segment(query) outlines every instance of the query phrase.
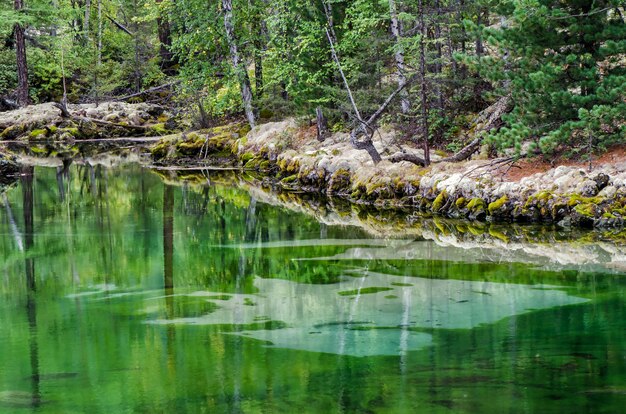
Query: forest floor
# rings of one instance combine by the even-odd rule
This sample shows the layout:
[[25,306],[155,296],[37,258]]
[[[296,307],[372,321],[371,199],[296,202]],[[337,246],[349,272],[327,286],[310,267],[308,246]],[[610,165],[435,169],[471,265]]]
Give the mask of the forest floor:
[[[576,160],[560,159],[548,162],[542,157],[537,157],[530,159],[522,159],[515,162],[514,167],[510,169],[504,174],[503,178],[508,181],[518,181],[525,177],[528,177],[538,173],[545,173],[561,165],[583,169],[588,169],[590,163],[586,160]],[[611,147],[604,152],[592,158],[592,169],[610,165],[618,166],[626,162],[626,144],[619,144]]]

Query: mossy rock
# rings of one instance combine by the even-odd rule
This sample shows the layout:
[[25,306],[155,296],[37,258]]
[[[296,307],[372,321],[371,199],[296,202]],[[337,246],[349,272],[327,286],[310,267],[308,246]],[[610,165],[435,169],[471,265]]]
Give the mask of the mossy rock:
[[329,183],[328,188],[328,192],[332,194],[337,194],[348,193],[350,189],[351,185],[351,175],[349,171],[345,169],[339,169],[332,174]]
[[580,203],[582,204],[578,204],[574,207],[574,211],[579,214],[585,217],[590,218],[594,218],[598,216],[599,214],[599,208],[596,204],[592,203]]
[[243,154],[240,157],[241,162],[245,165],[248,161],[252,160],[255,156],[255,154],[251,152],[247,152]]
[[467,208],[469,213],[469,218],[473,220],[481,219],[485,218],[486,214],[486,205],[485,201],[480,198],[474,198],[467,204]]
[[483,199],[479,198],[474,198],[468,202],[466,206],[468,210],[472,211],[483,210],[485,209],[485,203]]
[[255,170],[259,169],[261,162],[265,159],[258,157],[254,157],[245,163],[244,166],[245,169]]
[[435,212],[440,212],[445,205],[448,197],[446,191],[444,190],[437,196],[433,202],[432,207],[432,211]]
[[44,139],[47,137],[48,131],[47,129],[35,129],[31,131],[30,130],[28,138],[31,140],[39,140]]
[[9,185],[16,181],[17,181],[17,175],[19,172],[19,165],[14,158],[15,157],[0,153],[0,185]]
[[282,184],[290,184],[294,183],[298,181],[298,177],[297,174],[296,174],[286,177],[283,179],[281,181]]
[[600,204],[605,199],[601,196],[589,197],[585,197],[581,195],[577,194],[573,194],[569,196],[567,203],[568,207],[574,207],[580,204]]
[[366,188],[365,193],[363,197],[366,201],[370,201],[383,200],[390,199],[394,197],[394,192],[389,183],[383,180],[379,181],[372,181],[366,184]]
[[5,129],[4,130],[0,135],[0,139],[5,140],[15,140],[19,138],[26,130],[26,126],[22,124],[17,124],[19,125],[13,125]]
[[467,204],[467,200],[463,197],[459,197],[455,202],[455,206],[460,210],[465,208]]
[[174,151],[173,142],[168,139],[162,139],[155,145],[150,149],[151,154],[154,160],[159,160],[169,158]]
[[152,125],[146,130],[146,135],[153,136],[163,136],[168,134],[169,132],[165,125],[165,123],[157,123]]
[[497,200],[493,202],[488,205],[487,209],[490,215],[495,216],[502,216],[508,213],[508,205],[509,199],[507,195],[504,195]]

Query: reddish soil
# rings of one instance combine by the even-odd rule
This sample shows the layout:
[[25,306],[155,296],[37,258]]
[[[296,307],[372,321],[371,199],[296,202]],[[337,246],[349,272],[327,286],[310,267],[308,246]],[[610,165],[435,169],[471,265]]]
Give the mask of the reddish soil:
[[[587,169],[589,166],[589,161],[571,160],[560,160],[546,161],[542,156],[530,159],[523,159],[514,163],[509,170],[509,166],[501,168],[503,175],[503,179],[507,181],[518,181],[525,177],[538,173],[542,173],[561,165],[574,166]],[[621,144],[612,147],[607,151],[599,156],[592,158],[592,167],[618,163],[622,162],[626,162],[626,144]]]

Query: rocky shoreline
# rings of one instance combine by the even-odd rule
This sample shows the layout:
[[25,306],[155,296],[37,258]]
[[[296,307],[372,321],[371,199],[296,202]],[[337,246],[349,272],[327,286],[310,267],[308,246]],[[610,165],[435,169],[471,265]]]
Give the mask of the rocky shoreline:
[[[553,223],[563,227],[610,228],[623,229],[626,218],[626,161],[596,167],[591,173],[577,166],[561,166],[514,181],[506,181],[498,160],[478,159],[460,163],[437,163],[426,169],[407,162],[393,163],[385,159],[375,166],[364,151],[358,151],[350,146],[347,134],[337,133],[323,142],[318,142],[311,131],[299,126],[292,120],[261,125],[249,132],[241,125],[237,124],[170,137],[153,147],[152,154],[156,162],[164,164],[235,165],[255,173],[261,185],[272,187],[284,192],[306,192],[344,199],[353,203],[410,209],[425,217],[436,216],[483,221],[531,223]],[[396,145],[393,131],[386,131],[379,135],[374,143],[381,153],[388,158],[402,149]],[[437,154],[433,153],[431,158],[438,159]]]
[[0,112],[0,141],[67,141],[137,136],[162,136],[178,128],[174,117],[162,106],[144,103],[134,104],[119,102],[107,102],[99,105],[89,104],[67,105],[70,116],[63,116],[59,108],[52,103],[29,106],[21,109],[5,112]]
[[[473,160],[457,163],[436,162],[446,154],[431,153],[434,164],[426,168],[404,161],[394,163],[389,160],[401,152],[423,156],[420,150],[400,146],[394,130],[382,130],[374,136],[374,144],[384,160],[375,165],[366,152],[351,147],[347,133],[335,133],[322,142],[317,141],[314,127],[299,124],[293,119],[263,124],[250,131],[246,124],[234,123],[204,130],[171,134],[178,126],[172,114],[159,106],[146,104],[106,103],[99,105],[71,105],[72,118],[63,117],[53,104],[36,105],[16,111],[0,113],[0,137],[3,141],[16,140],[30,144],[30,155],[49,156],[39,146],[44,142],[68,146],[85,140],[135,136],[163,136],[151,149],[152,163],[163,166],[203,166],[239,168],[253,174],[260,186],[269,187],[284,193],[310,193],[359,204],[390,208],[403,208],[417,213],[423,217],[437,216],[478,221],[531,223],[553,223],[563,227],[609,228],[623,229],[626,221],[626,156],[608,165],[597,166],[590,172],[578,166],[560,166],[516,180],[507,179],[504,170],[511,167],[510,162],[478,155]],[[9,155],[2,159],[0,175],[7,178],[16,167]]]

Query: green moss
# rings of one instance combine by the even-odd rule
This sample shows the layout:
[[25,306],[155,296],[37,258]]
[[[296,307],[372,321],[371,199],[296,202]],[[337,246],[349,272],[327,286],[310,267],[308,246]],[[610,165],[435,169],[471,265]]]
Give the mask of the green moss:
[[262,119],[266,120],[271,119],[274,115],[274,114],[271,110],[267,109],[261,109],[259,112],[259,118]]
[[47,134],[47,133],[46,129],[33,129],[29,134],[29,139],[38,139],[45,138]]
[[575,211],[581,215],[586,217],[593,218],[595,217],[596,209],[597,208],[595,204],[591,203],[585,203],[581,204],[577,204],[574,208]]
[[509,200],[507,196],[508,195],[503,196],[497,200],[489,204],[488,207],[489,214],[493,215],[503,208],[505,205]]
[[467,204],[467,200],[463,197],[459,197],[455,202],[456,207],[460,209],[464,208],[466,205]]
[[243,164],[247,163],[249,161],[255,157],[255,155],[254,154],[250,152],[245,152],[247,153],[242,154],[240,158]]
[[485,201],[480,198],[474,198],[467,203],[467,207],[470,211],[475,212],[480,211],[485,209]]
[[81,134],[78,128],[76,127],[69,127],[61,129],[62,132],[66,132],[76,138],[80,138],[81,136]]
[[282,183],[286,184],[296,182],[298,179],[297,173],[293,175],[289,176],[281,180],[281,184]]
[[604,198],[599,196],[593,197],[584,197],[578,194],[574,194],[569,197],[567,204],[569,207],[573,207],[580,204],[596,204],[596,205],[600,203],[604,200]]
[[158,123],[149,127],[149,132],[151,135],[155,135],[157,136],[161,135],[165,135],[169,132],[166,128],[164,123]]
[[438,212],[442,209],[445,204],[447,200],[447,194],[445,190],[444,190],[437,196],[433,202],[432,207],[432,211],[434,212]]
[[538,200],[544,201],[548,200],[553,197],[552,193],[548,191],[542,191],[534,195],[534,198]]
[[331,193],[340,193],[347,192],[350,186],[350,181],[351,177],[349,171],[345,169],[339,169],[332,174],[329,184],[328,191]]
[[48,150],[43,146],[38,146],[34,145],[29,147],[30,151],[34,154],[42,155],[46,155],[48,154]]
[[0,134],[0,138],[3,140],[13,140],[18,138],[25,130],[26,129],[24,125],[18,124],[20,125],[14,125],[7,128],[3,130],[4,131]]

